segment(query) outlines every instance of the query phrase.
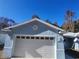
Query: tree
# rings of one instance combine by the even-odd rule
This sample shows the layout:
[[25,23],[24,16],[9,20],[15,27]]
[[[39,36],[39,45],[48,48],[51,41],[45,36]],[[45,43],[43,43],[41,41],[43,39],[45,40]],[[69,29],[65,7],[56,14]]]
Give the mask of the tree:
[[49,22],[49,19],[46,19],[46,22],[57,27],[59,27],[58,23],[55,21],[53,24],[50,20]]
[[36,15],[34,15],[33,14],[32,19],[36,18],[40,19],[40,17]]
[[49,19],[46,19],[45,21],[50,24],[52,24],[50,20],[49,22]]
[[79,32],[79,19],[77,20],[75,20],[74,23],[74,32]]
[[13,20],[5,17],[0,17],[0,29],[11,26],[16,24],[17,23]]
[[52,24],[55,26],[59,27],[58,23],[56,21]]
[[74,12],[70,11],[72,10],[67,10],[66,13],[65,17],[65,21],[63,25],[62,26],[62,27],[64,30],[74,32],[74,21],[73,23]]

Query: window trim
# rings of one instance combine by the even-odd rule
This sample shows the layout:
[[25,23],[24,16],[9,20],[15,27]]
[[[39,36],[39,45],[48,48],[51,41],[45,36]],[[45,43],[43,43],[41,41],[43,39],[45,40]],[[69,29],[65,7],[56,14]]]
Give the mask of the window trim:
[[[40,36],[28,35],[16,35],[16,39],[33,39],[36,40],[34,39],[39,40],[53,40],[55,38],[52,36],[42,36],[38,35]],[[20,38],[18,38],[18,37],[19,37]]]

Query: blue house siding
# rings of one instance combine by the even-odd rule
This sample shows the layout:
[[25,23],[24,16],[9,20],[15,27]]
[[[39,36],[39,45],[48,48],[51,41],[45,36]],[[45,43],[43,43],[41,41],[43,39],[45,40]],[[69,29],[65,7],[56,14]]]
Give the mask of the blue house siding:
[[65,55],[64,44],[64,38],[60,35],[58,35],[57,38],[57,59],[65,59]]
[[[64,59],[65,59],[64,52],[63,42],[59,42],[58,44],[58,40],[63,37],[57,33],[59,32],[55,29],[45,25],[46,24],[41,23],[37,21],[32,22],[27,24],[25,24],[16,28],[13,28],[12,30],[14,35],[20,34],[18,35],[22,34],[21,35],[23,34],[28,35],[46,35],[50,36],[50,35],[56,38],[55,39],[56,42],[55,42],[58,47],[59,46],[59,48],[57,47],[57,49],[63,50],[62,51],[56,50],[56,53],[54,53],[58,55],[54,58],[60,59]],[[38,30],[33,30],[33,25],[37,25],[38,26]],[[60,57],[59,55],[61,55],[61,58]],[[58,38],[59,37],[61,38]],[[15,38],[14,37],[14,39],[15,39]],[[62,48],[61,49],[61,47],[62,47]]]
[[72,57],[67,54],[65,54],[65,59],[76,59]]
[[4,43],[5,46],[4,47],[2,55],[4,58],[8,58],[11,57],[12,45],[12,40],[10,40],[10,36],[9,38],[8,34],[0,34],[0,42]]
[[[11,52],[11,56],[14,56],[14,52],[16,54],[15,51],[17,51],[17,49],[15,49],[16,47],[15,46],[19,45],[20,43],[19,42],[25,42],[25,41],[27,42],[27,44],[26,43],[21,43],[21,44],[26,44],[27,45],[29,41],[29,40],[26,41],[26,40],[22,41],[21,40],[20,41],[15,38],[16,35],[36,35],[37,36],[38,35],[38,36],[46,36],[46,35],[50,37],[51,36],[55,38],[52,40],[45,41],[45,40],[42,43],[40,39],[39,42],[35,40],[32,40],[30,41],[30,44],[32,44],[31,42],[32,41],[34,45],[35,45],[35,42],[38,42],[39,43],[39,42],[41,42],[40,44],[44,45],[46,50],[47,49],[46,51],[48,51],[49,50],[50,53],[54,53],[51,55],[51,57],[50,57],[50,54],[46,56],[47,57],[48,56],[48,58],[51,58],[52,57],[52,58],[54,58],[54,59],[65,59],[65,53],[64,53],[64,44],[63,44],[63,37],[62,36],[58,34],[58,32],[59,30],[55,29],[56,28],[50,27],[49,25],[46,25],[46,24],[39,22],[40,21],[34,20],[34,21],[22,25],[17,27],[18,27],[10,28],[11,30],[10,32],[7,32],[8,34],[9,35],[11,40],[13,40],[12,52]],[[33,29],[33,27],[34,25],[38,26],[38,29],[36,30]],[[41,48],[35,50],[39,50],[38,52],[40,53],[39,51],[40,51]],[[33,54],[36,58],[38,55]],[[33,50],[34,47],[37,48],[37,46],[34,46],[32,49]],[[50,49],[48,49],[46,47],[49,47]],[[34,51],[31,52],[32,54]],[[22,45],[21,47],[23,47]],[[45,56],[45,54],[43,54]],[[46,53],[43,51],[43,52]],[[60,57],[61,54],[61,57]],[[16,45],[16,44],[18,44]],[[37,45],[39,45],[37,44]],[[44,48],[44,47],[42,49]],[[27,42],[28,41],[28,42]],[[35,41],[35,42],[34,41]],[[44,43],[43,43],[44,42]],[[51,49],[51,50],[50,50]],[[31,50],[30,50],[31,51]],[[42,53],[42,52],[41,53]],[[40,57],[41,57],[41,56]]]
[[[16,28],[11,29],[13,30],[13,33],[18,34],[22,34],[33,35],[38,34],[44,32],[48,30],[50,30],[57,33],[57,30],[45,25],[46,24],[41,23],[37,21],[36,21],[29,23],[18,27]],[[33,30],[33,26],[36,25],[38,26],[38,30]]]

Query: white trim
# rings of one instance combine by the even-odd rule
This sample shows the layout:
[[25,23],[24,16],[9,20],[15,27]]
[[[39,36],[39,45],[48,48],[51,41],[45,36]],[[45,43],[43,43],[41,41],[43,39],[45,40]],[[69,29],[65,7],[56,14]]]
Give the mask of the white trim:
[[40,36],[38,37],[42,36],[53,37],[55,36],[51,35],[30,35],[18,34],[14,35],[17,36]]
[[44,24],[46,24],[46,25],[58,30],[63,31],[64,31],[64,30],[55,26],[48,23],[37,18],[34,18],[34,19],[27,21],[23,23],[12,26],[5,28],[4,29],[4,30],[17,27],[23,25],[31,22],[36,20]]
[[56,59],[54,58],[10,58],[13,59]]
[[5,30],[8,29],[20,26],[31,22],[37,19],[33,19],[19,24],[16,24],[16,25],[5,28],[4,27]]
[[[38,36],[39,39],[38,40],[54,40],[55,37],[51,35],[52,36],[47,35],[41,36],[43,35],[39,36],[41,35],[36,36],[38,35],[15,35],[15,38],[18,39],[28,39],[25,37],[29,37],[29,39],[34,39],[35,40],[36,38],[36,41]],[[19,36],[19,38],[16,37]],[[47,36],[48,39],[46,39]],[[23,37],[25,38],[22,38]],[[32,38],[33,37],[35,38]],[[43,39],[42,38],[43,36]],[[51,39],[51,38],[52,38],[53,39]]]
[[57,27],[46,22],[41,20],[37,19],[38,21],[44,24],[46,24],[46,25],[58,30],[65,31],[62,29]]
[[12,31],[9,29],[4,30],[6,29],[4,29],[0,29],[3,31]]
[[10,49],[13,47],[4,47],[5,50],[7,48]]

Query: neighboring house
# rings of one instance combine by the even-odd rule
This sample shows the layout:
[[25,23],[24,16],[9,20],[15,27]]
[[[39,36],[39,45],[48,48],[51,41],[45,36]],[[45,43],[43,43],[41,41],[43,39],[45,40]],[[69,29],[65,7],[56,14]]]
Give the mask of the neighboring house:
[[79,51],[79,37],[76,37],[74,40],[74,48],[75,50]]
[[79,33],[67,32],[63,34],[64,40],[65,53],[65,55],[66,59],[79,59]]
[[[2,34],[0,31],[0,43],[1,41],[4,45],[4,49],[2,50],[0,50],[0,51],[4,52],[1,54],[3,58],[7,58],[11,57],[12,45],[12,41],[9,36],[8,34],[2,32]],[[0,45],[0,47],[1,47],[1,46]]]
[[[50,58],[55,59],[65,59],[64,45],[63,40],[64,40],[62,35],[59,34],[59,31],[65,31],[61,29],[42,20],[37,18],[34,18],[21,24],[18,24],[1,30],[3,31],[0,33],[5,34],[6,34],[4,37],[6,41],[4,49],[5,52],[3,53],[8,56],[6,56],[6,57],[25,58],[45,58],[52,59]],[[9,54],[9,55],[6,54],[10,53]],[[8,40],[10,41],[7,41]]]
[[[64,37],[65,39],[65,42],[66,44],[65,44],[66,46],[65,47],[67,47],[68,50],[68,46],[69,48],[72,48],[76,50],[79,51],[79,32],[78,33],[68,32],[67,33],[63,34]],[[70,44],[70,42],[72,43]],[[70,47],[69,46],[70,45]],[[66,42],[67,42],[67,43]],[[68,43],[69,42],[69,43]],[[68,44],[69,44],[69,45]]]

